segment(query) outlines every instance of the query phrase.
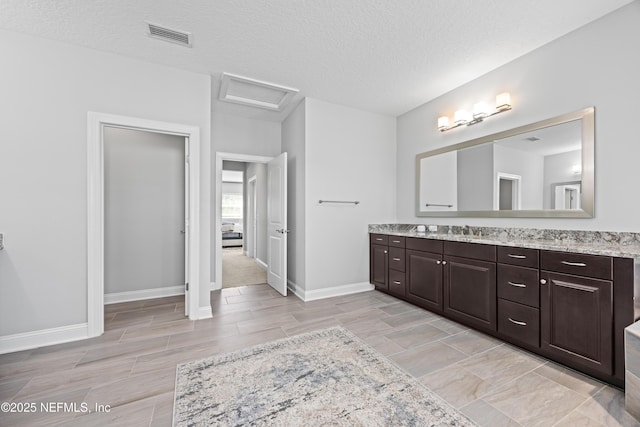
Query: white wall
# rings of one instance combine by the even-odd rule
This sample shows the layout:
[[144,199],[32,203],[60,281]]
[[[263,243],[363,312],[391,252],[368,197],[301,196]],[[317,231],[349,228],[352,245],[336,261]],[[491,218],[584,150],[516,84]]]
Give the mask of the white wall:
[[[0,30],[0,49],[3,58],[0,70],[0,118],[2,133],[0,148],[0,229],[5,235],[5,250],[0,253],[0,336],[87,323],[87,112],[92,111],[179,123],[200,127],[202,144],[201,218],[209,218],[210,170],[210,77],[98,51]],[[209,224],[203,220],[201,242],[201,281],[208,284]],[[209,304],[209,299],[203,300],[201,294],[201,304]]]
[[485,144],[457,151],[457,166],[458,198],[457,203],[460,210],[465,210],[469,211],[478,210],[489,210],[493,208],[493,195],[494,191],[493,180],[494,173],[493,152],[493,146]]
[[305,289],[305,262],[306,258],[305,245],[305,187],[306,183],[305,152],[306,137],[305,122],[306,117],[305,110],[306,101],[302,100],[282,123],[282,151],[287,153],[288,171],[288,209],[287,216],[289,233],[288,238],[288,281],[301,289]]
[[[433,156],[424,158],[420,160],[420,210],[425,211],[441,211],[458,210],[458,189],[457,152],[451,151]],[[437,206],[427,206],[428,204]]]
[[[627,6],[477,79],[403,115],[398,118],[397,194],[398,220],[403,223],[466,224],[472,225],[622,231],[639,231],[637,213],[640,209],[640,197],[623,197],[622,190],[627,183],[640,183],[640,170],[637,166],[640,150],[637,134],[637,95],[640,91],[640,42],[640,2],[636,1]],[[426,221],[414,216],[414,163],[416,154],[584,108],[592,105],[596,107],[595,190],[595,217],[591,219],[493,218],[430,218]],[[479,124],[442,133],[437,130],[437,117],[447,113],[451,117],[454,110],[462,108],[471,109],[473,103],[482,100],[490,101],[498,93],[505,90],[511,91],[513,109]]]
[[[306,292],[349,284],[368,282],[369,278],[368,224],[391,222],[395,221],[395,190],[396,122],[394,118],[307,98],[305,107],[306,119],[305,186]],[[344,204],[318,204],[319,199],[343,201],[360,201],[360,205]]]

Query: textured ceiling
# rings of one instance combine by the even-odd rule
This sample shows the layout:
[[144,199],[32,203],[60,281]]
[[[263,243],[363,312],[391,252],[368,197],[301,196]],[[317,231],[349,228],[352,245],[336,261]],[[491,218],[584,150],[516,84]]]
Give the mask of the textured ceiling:
[[[516,58],[632,1],[627,0],[264,0],[0,0],[0,28],[31,34],[189,70],[213,75],[215,88],[223,71],[300,89],[301,95],[393,116],[397,116]],[[193,48],[189,49],[155,40],[146,36],[145,21],[193,33]],[[248,112],[249,107],[221,106],[216,102],[215,108],[227,108],[234,113],[278,120],[284,116],[271,112]]]

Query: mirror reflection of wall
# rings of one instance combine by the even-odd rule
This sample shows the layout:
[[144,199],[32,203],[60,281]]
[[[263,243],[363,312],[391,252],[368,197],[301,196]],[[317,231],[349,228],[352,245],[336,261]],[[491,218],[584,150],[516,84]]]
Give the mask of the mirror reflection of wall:
[[[584,207],[583,199],[583,140],[588,141],[587,153],[593,152],[593,108],[582,111],[508,131],[418,155],[417,199],[419,216],[437,216],[437,212],[453,213],[445,216],[458,216],[457,212],[469,212],[481,216],[483,212],[501,212],[508,215],[507,211],[525,211],[534,217],[542,211],[563,210],[581,211]],[[592,154],[587,154],[586,166],[592,165]],[[591,188],[592,173],[590,173],[586,188]],[[593,195],[589,195],[587,207],[592,204]]]

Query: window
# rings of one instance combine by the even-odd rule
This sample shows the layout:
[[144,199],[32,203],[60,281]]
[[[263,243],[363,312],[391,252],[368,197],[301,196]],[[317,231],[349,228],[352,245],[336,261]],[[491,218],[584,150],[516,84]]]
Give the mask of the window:
[[242,194],[222,194],[221,209],[221,214],[223,219],[230,218],[235,219],[243,217],[243,199]]

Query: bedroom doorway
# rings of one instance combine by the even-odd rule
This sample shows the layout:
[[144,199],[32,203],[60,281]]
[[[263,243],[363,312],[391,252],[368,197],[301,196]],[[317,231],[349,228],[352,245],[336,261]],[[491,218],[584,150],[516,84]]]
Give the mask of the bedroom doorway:
[[266,260],[265,251],[261,250],[264,242],[265,227],[258,220],[265,209],[266,200],[265,165],[261,163],[245,162],[222,160],[221,204],[222,288],[226,288],[262,284],[267,282]]
[[[223,161],[240,162],[250,164],[246,168],[245,179],[250,180],[255,174],[256,178],[256,250],[255,263],[267,270],[267,278],[265,282],[284,296],[287,294],[287,244],[289,231],[287,227],[287,153],[282,153],[276,157],[270,157],[231,153],[216,152],[215,161],[215,197],[213,202],[215,210],[215,221],[212,229],[213,255],[215,259],[215,267],[212,276],[215,280],[210,289],[215,290],[222,289],[223,285],[222,275],[223,271],[222,224],[222,211],[221,206]],[[249,228],[244,222],[243,229]],[[260,205],[265,206],[261,211]],[[252,166],[256,172],[252,173]],[[261,192],[260,187],[266,189]],[[245,244],[243,233],[243,247]]]

